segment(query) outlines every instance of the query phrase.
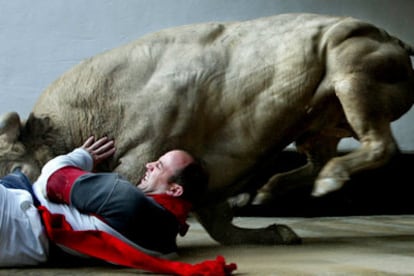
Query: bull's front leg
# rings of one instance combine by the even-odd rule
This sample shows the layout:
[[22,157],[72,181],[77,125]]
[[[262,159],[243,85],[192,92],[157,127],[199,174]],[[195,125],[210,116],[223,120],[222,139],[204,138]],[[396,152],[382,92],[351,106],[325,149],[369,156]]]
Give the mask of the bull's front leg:
[[212,238],[221,244],[226,245],[255,244],[279,245],[294,244],[298,244],[302,241],[292,229],[285,225],[281,225],[273,224],[263,228],[252,229],[239,227],[233,224],[232,225],[233,216],[232,209],[226,201],[199,210],[195,213],[196,217]]
[[277,174],[271,177],[267,183],[263,187],[258,190],[257,194],[251,203],[254,205],[271,204],[277,196],[281,196],[286,194],[291,191],[305,187],[311,188],[313,183],[316,178],[318,171],[315,167],[313,163],[308,162],[307,164],[296,169],[286,172]]

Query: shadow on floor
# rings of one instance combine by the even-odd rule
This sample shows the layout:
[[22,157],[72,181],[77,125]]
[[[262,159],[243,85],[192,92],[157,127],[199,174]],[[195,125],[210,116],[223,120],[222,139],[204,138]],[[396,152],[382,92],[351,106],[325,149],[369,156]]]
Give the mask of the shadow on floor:
[[[367,215],[414,214],[414,153],[401,153],[393,158],[388,164],[378,169],[362,172],[356,175],[340,190],[319,198],[310,197],[311,187],[294,190],[282,196],[277,197],[275,201],[269,204],[256,206],[250,204],[241,208],[235,209],[235,216],[295,217],[296,216],[301,217]],[[298,166],[306,161],[303,156],[295,152],[284,152],[281,157],[284,161],[285,168]]]

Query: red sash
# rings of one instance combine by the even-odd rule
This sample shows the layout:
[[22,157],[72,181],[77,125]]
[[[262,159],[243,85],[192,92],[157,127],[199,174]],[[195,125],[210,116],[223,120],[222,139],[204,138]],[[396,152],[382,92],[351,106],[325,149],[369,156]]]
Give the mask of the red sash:
[[207,260],[197,264],[191,264],[159,258],[147,254],[130,245],[118,238],[102,231],[94,230],[77,231],[72,228],[63,215],[50,213],[44,206],[39,206],[38,209],[43,220],[48,238],[54,243],[71,249],[86,255],[115,264],[127,267],[139,269],[157,273],[188,276],[213,276],[230,275],[237,267],[235,263],[226,264],[225,259],[221,256],[217,256],[216,260]]
[[147,196],[151,197],[159,204],[174,215],[179,223],[179,234],[183,237],[187,232],[190,226],[186,222],[189,213],[192,207],[191,203],[178,197],[174,197],[166,194],[148,194]]

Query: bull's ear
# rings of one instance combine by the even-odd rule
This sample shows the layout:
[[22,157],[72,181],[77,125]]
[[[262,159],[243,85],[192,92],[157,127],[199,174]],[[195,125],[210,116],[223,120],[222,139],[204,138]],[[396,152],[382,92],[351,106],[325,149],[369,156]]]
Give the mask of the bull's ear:
[[0,137],[10,143],[15,142],[18,138],[20,134],[21,123],[19,115],[15,112],[9,112],[0,117]]

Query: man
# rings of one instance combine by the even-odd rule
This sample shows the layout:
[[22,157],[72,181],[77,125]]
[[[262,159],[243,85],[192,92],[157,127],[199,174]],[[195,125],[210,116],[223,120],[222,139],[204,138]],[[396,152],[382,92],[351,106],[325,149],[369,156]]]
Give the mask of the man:
[[[108,224],[135,243],[162,254],[170,254],[177,250],[175,241],[178,231],[183,235],[187,229],[185,221],[192,206],[192,202],[197,202],[199,197],[205,192],[208,180],[208,175],[201,163],[186,152],[181,150],[173,150],[166,153],[157,160],[146,165],[147,171],[140,184],[136,187],[115,173],[90,173],[93,167],[114,153],[115,149],[113,141],[104,137],[96,141],[91,136],[81,148],[76,150],[69,154],[57,157],[45,165],[39,178],[34,185],[34,190],[39,189],[44,197],[56,203],[65,203],[74,207],[83,213],[92,214],[97,214]],[[89,153],[93,159],[89,164]],[[143,193],[149,194],[149,198]]]
[[[36,265],[47,261],[51,241],[67,252],[76,255],[92,256],[113,263],[163,273],[190,275],[221,275],[230,274],[236,268],[234,264],[226,265],[223,258],[219,256],[217,260],[192,265],[151,257],[170,254],[176,250],[175,238],[178,232],[185,232],[185,220],[191,207],[191,201],[197,200],[197,195],[205,189],[207,182],[207,174],[197,160],[185,151],[176,150],[165,153],[159,160],[147,164],[147,171],[137,188],[114,173],[90,173],[94,166],[114,153],[115,149],[113,141],[105,137],[95,141],[94,137],[89,137],[81,147],[66,155],[58,156],[50,161],[44,166],[38,179],[33,185],[33,192],[22,173],[17,172],[4,178],[0,190],[0,203],[4,210],[0,216],[0,266]],[[34,204],[35,199],[40,202],[37,210]],[[150,195],[145,196],[141,189]],[[190,183],[195,180],[200,183]]]

